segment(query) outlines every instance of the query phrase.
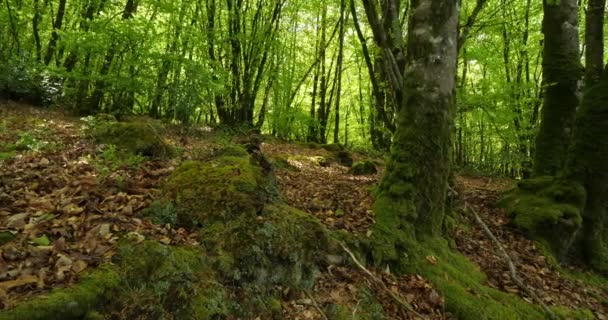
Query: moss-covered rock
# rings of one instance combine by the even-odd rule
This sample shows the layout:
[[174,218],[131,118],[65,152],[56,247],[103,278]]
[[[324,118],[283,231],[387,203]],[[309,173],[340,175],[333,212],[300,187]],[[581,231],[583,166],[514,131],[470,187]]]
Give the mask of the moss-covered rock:
[[354,175],[370,175],[375,174],[378,172],[375,164],[371,161],[367,160],[368,161],[355,162],[352,166],[349,172]]
[[280,204],[272,204],[265,207],[263,211],[258,217],[253,219],[249,216],[242,215],[233,220],[216,223],[207,228],[201,229],[201,241],[209,256],[214,258],[216,267],[227,281],[238,283],[245,287],[255,287],[262,290],[278,285],[295,289],[310,289],[314,282],[314,276],[317,272],[320,265],[324,263],[326,255],[337,251],[338,247],[336,243],[322,224],[310,215],[288,206]]
[[195,161],[185,162],[176,170],[163,187],[163,199],[173,204],[177,213],[177,224],[188,227],[208,225],[218,222],[229,221],[241,215],[245,215],[252,219],[262,208],[266,200],[267,196],[262,186],[265,182],[260,169],[252,164],[249,156],[241,157],[225,156],[207,162]]
[[352,155],[343,145],[339,144],[327,144],[322,146],[322,148],[332,153],[332,155],[339,164],[348,167],[352,166],[354,161],[353,160]]
[[502,198],[499,204],[506,209],[512,220],[512,224],[525,232],[531,237],[546,244],[559,259],[563,258],[572,246],[582,225],[582,211],[585,201],[585,191],[583,187],[575,182],[547,176],[520,181],[517,188],[510,191]]
[[90,134],[97,143],[114,145],[123,151],[134,154],[150,157],[171,157],[176,151],[163,140],[164,129],[158,122],[150,121],[144,119],[140,119],[136,122],[118,122],[104,121],[90,128]]
[[88,274],[83,278],[81,282],[73,287],[65,289],[55,289],[49,293],[19,305],[14,308],[0,312],[0,320],[72,320],[81,319],[87,315],[90,311],[101,307],[108,301],[110,294],[118,288],[121,282],[118,272],[113,267],[104,267]]

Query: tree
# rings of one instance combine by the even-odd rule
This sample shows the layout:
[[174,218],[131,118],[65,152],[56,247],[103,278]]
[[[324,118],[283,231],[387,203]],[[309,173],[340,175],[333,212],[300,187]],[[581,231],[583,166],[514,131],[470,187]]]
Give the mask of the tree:
[[607,65],[600,79],[586,92],[576,119],[576,126],[573,139],[573,145],[566,170],[567,180],[579,182],[584,188],[586,192],[585,202],[582,208],[583,227],[581,233],[582,249],[580,253],[593,268],[604,273],[608,273],[608,160],[608,109],[608,67]]
[[579,102],[578,93],[578,83],[582,74],[582,69],[579,58],[577,0],[543,0],[544,16],[542,29],[544,34],[543,71],[545,88],[544,89],[544,101],[541,116],[541,123],[536,142],[536,153],[534,161],[534,174],[538,176],[543,175],[554,175],[564,166],[574,124],[575,113]]
[[586,67],[585,74],[585,85],[590,87],[598,81],[602,73],[602,69],[604,58],[603,32],[604,24],[604,10],[606,6],[606,0],[589,0],[587,9],[585,29],[585,45],[586,49],[585,54]]
[[455,84],[459,13],[458,0],[415,0],[411,2],[412,12],[409,19],[407,46],[403,45],[399,13],[402,4],[397,0],[388,0],[382,8],[377,1],[362,0],[376,42],[381,51],[384,72],[388,75],[391,93],[399,105],[397,125],[390,158],[385,175],[380,184],[375,207],[376,223],[373,228],[373,253],[375,262],[391,264],[399,268],[407,248],[407,242],[440,235],[445,212],[446,190],[449,178],[455,101]]

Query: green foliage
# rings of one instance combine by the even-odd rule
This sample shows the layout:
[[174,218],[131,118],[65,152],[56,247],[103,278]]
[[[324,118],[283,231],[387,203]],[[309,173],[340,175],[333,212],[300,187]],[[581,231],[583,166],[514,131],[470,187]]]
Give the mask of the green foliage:
[[53,103],[59,91],[60,84],[53,80],[34,59],[26,55],[19,56],[15,55],[0,63],[0,97],[23,101],[37,105],[49,105]]

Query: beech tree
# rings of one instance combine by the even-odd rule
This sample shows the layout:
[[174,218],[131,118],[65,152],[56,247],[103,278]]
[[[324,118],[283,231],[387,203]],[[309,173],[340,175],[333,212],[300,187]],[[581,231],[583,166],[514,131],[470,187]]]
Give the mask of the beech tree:
[[407,242],[441,235],[441,228],[445,212],[446,190],[450,173],[450,163],[455,104],[455,81],[457,53],[459,8],[457,0],[423,0],[411,1],[411,11],[408,24],[407,45],[402,37],[403,31],[400,22],[403,4],[398,0],[382,1],[362,0],[376,42],[381,51],[383,72],[387,75],[392,97],[398,104],[398,119],[390,159],[385,175],[380,185],[375,207],[376,223],[373,229],[374,249],[374,262],[391,264],[399,268],[408,250]]
[[578,94],[579,94],[578,86],[582,73],[582,68],[579,58],[577,0],[543,0],[544,18],[542,28],[544,35],[543,67],[544,99],[541,115],[541,123],[536,142],[536,151],[534,171],[535,175],[554,175],[562,168],[565,162],[574,124],[575,113],[579,102]]

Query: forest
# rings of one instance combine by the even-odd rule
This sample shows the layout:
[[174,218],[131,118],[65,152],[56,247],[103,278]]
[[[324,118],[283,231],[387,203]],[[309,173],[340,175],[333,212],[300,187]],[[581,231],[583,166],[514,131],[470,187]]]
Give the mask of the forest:
[[608,319],[608,76],[606,0],[307,0],[0,0],[0,320],[205,319],[375,320],[380,319]]

